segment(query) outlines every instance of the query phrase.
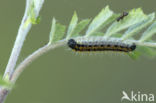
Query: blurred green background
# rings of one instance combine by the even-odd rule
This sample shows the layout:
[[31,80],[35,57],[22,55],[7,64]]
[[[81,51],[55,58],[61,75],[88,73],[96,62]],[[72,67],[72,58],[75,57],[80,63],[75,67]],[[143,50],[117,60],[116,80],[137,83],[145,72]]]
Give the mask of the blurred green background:
[[[150,59],[143,57],[135,61],[124,55],[111,54],[97,55],[78,55],[70,51],[65,47],[61,48],[58,48],[42,56],[37,60],[35,61],[29,66],[27,68],[17,81],[16,86],[7,98],[6,103],[119,103],[122,96],[122,92],[124,89],[127,93],[133,90],[136,92],[139,91],[142,93],[152,93],[156,94],[156,59]],[[24,44],[18,63],[31,53],[48,42],[48,40],[51,24],[52,17],[55,17],[61,23],[68,25],[72,15],[75,10],[77,11],[80,20],[87,18],[92,18],[99,13],[101,9],[107,5],[109,5],[112,10],[118,13],[135,8],[141,7],[145,13],[150,13],[156,11],[156,0],[45,0],[44,5],[40,13],[42,19],[40,24],[33,26]],[[3,74],[6,65],[17,33],[17,31],[24,13],[25,4],[25,0],[0,0],[0,48],[1,46],[0,54],[0,74]]]

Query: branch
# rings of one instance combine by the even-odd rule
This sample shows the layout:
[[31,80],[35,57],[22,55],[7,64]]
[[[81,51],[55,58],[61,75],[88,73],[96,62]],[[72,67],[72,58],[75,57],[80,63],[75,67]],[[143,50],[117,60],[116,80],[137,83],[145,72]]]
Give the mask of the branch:
[[[24,41],[27,35],[31,28],[32,24],[36,24],[40,9],[41,9],[44,2],[44,0],[26,0],[26,6],[24,15],[20,26],[18,32],[14,45],[12,50],[11,55],[8,62],[7,66],[5,70],[5,72],[3,76],[3,79],[10,79],[10,78],[12,75],[14,71],[14,69],[16,65],[16,63],[20,54]],[[4,88],[0,87],[0,103],[3,103],[9,92],[10,91]]]
[[33,17],[33,19],[37,18],[40,10],[43,4],[44,0],[27,0],[26,2],[26,6],[25,13],[20,26],[18,32],[15,43],[14,42],[14,46],[12,50],[11,55],[6,68],[3,78],[8,77],[10,78],[13,72],[16,65],[16,63],[18,59],[18,57],[21,51],[21,49],[23,45],[25,39],[27,35],[31,28],[32,24],[31,18],[32,19]]
[[17,79],[24,69],[32,62],[45,53],[46,53],[51,50],[57,48],[55,47],[59,47],[62,46],[66,44],[65,40],[62,41],[54,44],[46,45],[40,48],[30,55],[22,62],[18,65],[16,69],[11,78],[11,82],[14,83],[15,83]]

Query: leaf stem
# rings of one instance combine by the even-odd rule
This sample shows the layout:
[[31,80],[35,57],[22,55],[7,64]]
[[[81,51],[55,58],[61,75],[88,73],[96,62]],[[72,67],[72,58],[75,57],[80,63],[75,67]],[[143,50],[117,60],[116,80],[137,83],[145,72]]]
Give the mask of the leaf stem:
[[[36,19],[38,16],[40,9],[41,9],[44,2],[44,0],[26,0],[26,4],[24,16],[23,16],[21,24],[19,28],[15,42],[10,56],[8,63],[6,67],[5,72],[3,76],[3,79],[10,79],[10,78],[12,75],[14,71],[14,69],[16,65],[16,63],[20,54],[24,41],[27,35],[30,30],[32,25],[31,18]],[[6,100],[5,99],[9,92],[10,91],[4,88],[0,87],[0,103],[2,103]],[[31,10],[33,10],[34,15],[33,16],[35,15],[35,17],[32,17],[29,12]]]
[[137,40],[127,40],[127,42],[131,42],[134,43],[139,46],[143,46],[156,48],[156,43],[148,42],[141,42]]
[[20,26],[18,32],[15,43],[14,42],[14,46],[12,50],[11,55],[9,60],[5,71],[4,76],[5,78],[8,74],[9,78],[12,74],[17,61],[19,55],[24,41],[26,36],[28,33],[31,27],[31,24],[29,24],[25,29],[24,26],[25,22],[27,18],[27,13],[29,6],[30,2],[29,4],[29,0],[26,1],[26,6],[25,13]]
[[[16,63],[20,54],[24,41],[27,35],[31,28],[32,24],[33,23],[29,20],[32,18],[29,12],[31,11],[29,10],[33,10],[34,12],[35,18],[37,18],[40,10],[41,9],[44,2],[44,0],[37,0],[39,1],[31,0],[26,0],[26,6],[24,15],[20,26],[18,32],[14,45],[12,50],[11,55],[10,57],[7,65],[5,71],[3,78],[8,77],[10,78],[13,73],[14,69],[16,65]],[[34,9],[32,5],[35,5],[35,7]]]
[[32,62],[45,53],[57,47],[58,47],[62,46],[66,44],[65,40],[58,42],[57,43],[48,45],[48,44],[40,48],[30,55],[22,62],[19,64],[15,70],[15,71],[12,76],[11,78],[11,82],[14,83],[15,83],[15,82],[19,76],[25,68],[26,67]]

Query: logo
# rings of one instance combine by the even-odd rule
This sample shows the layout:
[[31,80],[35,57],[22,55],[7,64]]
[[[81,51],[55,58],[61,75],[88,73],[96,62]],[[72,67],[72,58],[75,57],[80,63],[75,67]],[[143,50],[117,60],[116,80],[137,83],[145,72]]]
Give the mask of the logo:
[[139,92],[141,91],[136,92],[132,91],[128,94],[124,91],[122,91],[123,97],[122,95],[121,101],[128,100],[126,101],[139,102],[153,102],[154,100],[154,94],[150,93],[149,94],[143,93]]

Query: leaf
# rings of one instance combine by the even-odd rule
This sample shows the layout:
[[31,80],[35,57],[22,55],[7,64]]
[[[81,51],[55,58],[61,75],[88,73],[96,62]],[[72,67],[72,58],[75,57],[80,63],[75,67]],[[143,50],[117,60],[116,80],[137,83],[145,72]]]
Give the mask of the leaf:
[[63,25],[59,23],[56,23],[56,28],[54,37],[53,41],[56,42],[63,39],[65,32],[66,27]]
[[113,37],[120,38],[121,38],[123,34],[119,33],[117,33],[113,35]]
[[34,18],[35,16],[35,11],[34,13],[35,8],[35,4],[34,1],[29,1],[30,4],[28,5],[30,5],[28,11],[27,10],[27,15]]
[[156,21],[142,34],[142,35],[141,39],[138,41],[143,42],[151,38],[156,32]]
[[67,31],[67,35],[66,38],[67,40],[71,37],[74,30],[77,24],[78,20],[78,18],[76,12],[74,12],[74,14],[72,18]]
[[109,5],[108,7],[107,5],[105,9],[102,9],[102,10],[93,20],[89,26],[87,31],[86,32],[85,36],[87,36],[85,37],[89,36],[93,33],[100,29],[102,27],[109,23],[112,19],[109,19],[113,16],[113,12],[109,9]]
[[[102,9],[100,13],[94,18],[88,27],[86,31],[85,35],[82,35],[83,31],[90,21],[90,19],[85,19],[79,22],[78,23],[78,18],[76,12],[74,12],[74,14],[69,24],[66,37],[65,36],[65,41],[72,37],[73,39],[77,39],[78,41],[84,39],[86,43],[87,42],[91,42],[97,40],[97,41],[102,40],[106,42],[107,44],[107,40],[112,43],[118,43],[122,42],[125,45],[130,45],[133,43],[137,46],[136,50],[129,53],[127,53],[132,59],[136,59],[141,55],[154,56],[152,57],[156,56],[155,47],[156,49],[156,42],[150,39],[156,32],[156,21],[154,21],[155,15],[155,13],[150,13],[152,14],[147,15],[143,13],[142,9],[138,8],[139,9],[132,9],[129,13],[129,15],[125,16],[122,20],[118,21],[117,22],[117,18],[119,17],[119,15],[114,13],[110,10],[108,6],[106,8]],[[49,41],[49,44],[60,41],[61,42],[60,40],[63,39],[65,32],[65,26],[56,22],[55,18],[54,17],[52,24]],[[141,38],[142,39],[136,40],[134,36],[134,35],[138,34],[142,29],[146,29],[147,25],[149,27],[143,34]],[[108,28],[104,34],[102,29],[105,29],[105,27],[109,27]],[[113,23],[109,26],[107,25],[111,23]],[[123,30],[125,30],[125,32],[123,35]]]
[[151,48],[143,46],[139,46],[138,48],[138,52],[141,52],[139,53],[148,57],[152,58],[156,56],[156,49],[155,48]]
[[50,34],[49,39],[49,43],[50,45],[53,41],[55,33],[55,28],[56,22],[55,18],[53,18],[52,23]]
[[116,20],[107,30],[105,36],[109,37],[110,36],[116,33],[129,27],[142,21],[143,20],[147,19],[147,17],[139,7],[138,9],[134,9],[129,12],[128,16],[127,16],[122,20],[118,22]]
[[144,28],[152,22],[155,17],[155,13],[151,13],[153,14],[149,14],[147,19],[143,20],[140,22],[130,27],[129,28],[124,34],[122,38],[122,40],[128,39],[130,37],[134,35],[142,29]]
[[[35,10],[36,5],[35,4],[37,3],[32,2],[32,4],[30,8],[30,11],[28,13],[30,21],[32,24],[39,24],[41,19],[41,17],[39,16],[36,17],[37,13],[36,15]],[[28,21],[29,21],[29,20],[28,19]]]
[[78,36],[81,31],[89,24],[90,20],[91,19],[86,19],[81,21],[76,25],[76,26],[71,35],[71,37],[74,37]]
[[133,51],[132,53],[128,53],[129,57],[130,57],[134,60],[138,59],[140,57],[141,53],[137,51]]
[[53,18],[51,30],[49,40],[49,44],[56,42],[64,38],[62,37],[64,36],[66,27],[64,25],[57,23],[56,22],[55,18]]
[[90,36],[95,36],[93,37],[98,36],[103,36],[105,34],[101,32],[96,32],[94,33]]
[[31,23],[34,24],[39,24],[41,20],[41,17],[39,16],[36,18],[31,18]]
[[29,24],[39,24],[41,19],[41,17],[37,15],[39,15],[39,12],[41,8],[44,1],[45,0],[30,0],[28,1],[27,2],[27,7],[25,7],[29,9],[27,10],[26,11],[27,15],[25,15],[24,26],[25,29]]

